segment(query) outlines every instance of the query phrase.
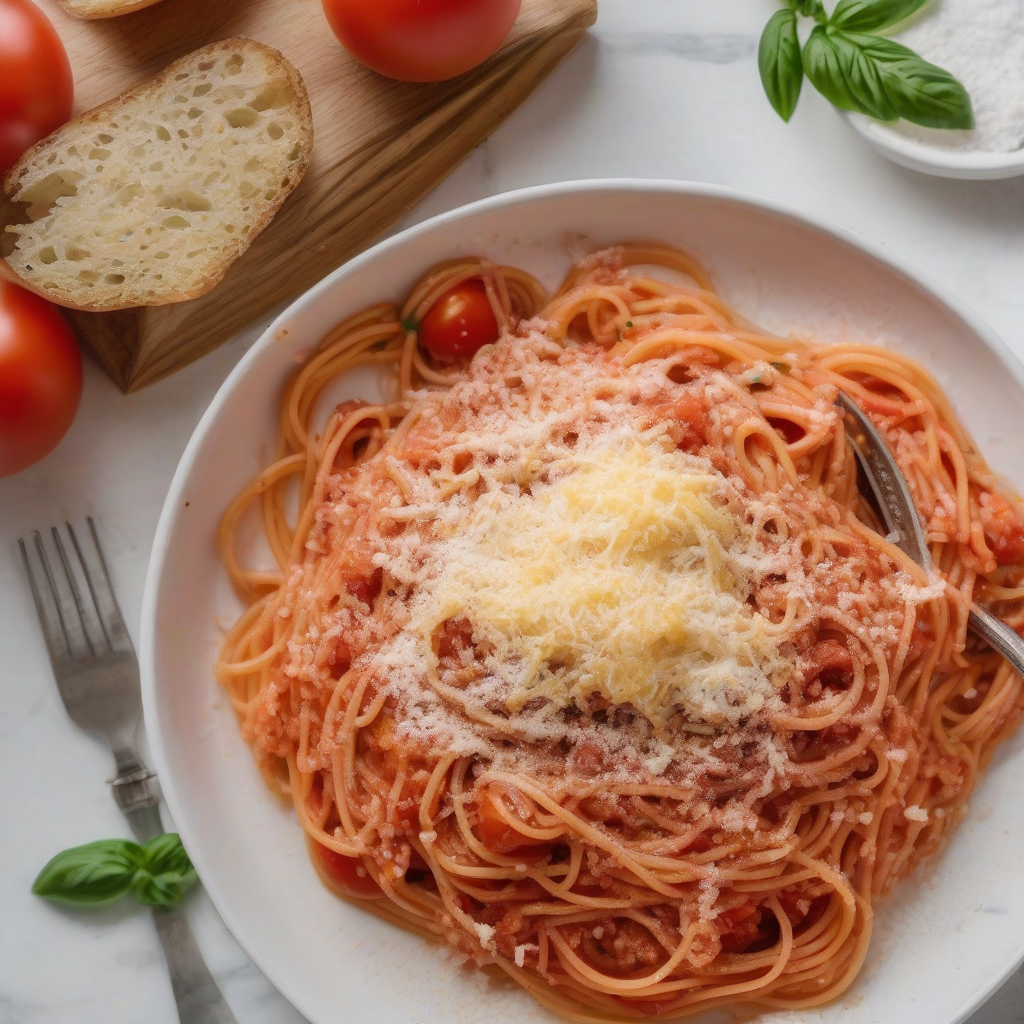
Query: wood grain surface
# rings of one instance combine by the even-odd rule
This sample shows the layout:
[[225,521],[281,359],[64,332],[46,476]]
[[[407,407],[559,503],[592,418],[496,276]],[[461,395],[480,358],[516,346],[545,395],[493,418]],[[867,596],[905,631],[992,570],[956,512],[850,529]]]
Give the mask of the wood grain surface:
[[132,14],[101,21],[79,21],[69,17],[54,0],[37,0],[57,27],[71,59],[76,85],[76,112],[90,108],[155,73],[172,60],[208,42],[241,34],[275,46],[300,69],[310,94],[314,120],[314,154],[304,180],[273,221],[210,293],[188,302],[105,313],[67,312],[76,329],[117,383],[127,392],[155,381],[210,350],[276,304],[298,294],[359,251],[408,210],[482,140],[539,84],[585,33],[596,17],[596,0],[523,0],[521,15],[501,51],[474,71],[452,81],[425,85],[395,82],[365,69],[346,53],[329,31],[318,0],[168,0]]

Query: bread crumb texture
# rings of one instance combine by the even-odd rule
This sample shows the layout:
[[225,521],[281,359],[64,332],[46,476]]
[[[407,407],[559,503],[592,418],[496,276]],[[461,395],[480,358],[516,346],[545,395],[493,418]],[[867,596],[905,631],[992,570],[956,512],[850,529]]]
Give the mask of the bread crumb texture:
[[6,177],[5,192],[24,211],[25,223],[7,224],[2,254],[11,268],[33,289],[60,304],[83,309],[103,310],[169,303],[195,297],[211,289],[269,221],[302,177],[312,150],[312,123],[308,97],[298,71],[275,49],[240,37],[210,45],[175,62],[157,78],[73,120],[29,151]]

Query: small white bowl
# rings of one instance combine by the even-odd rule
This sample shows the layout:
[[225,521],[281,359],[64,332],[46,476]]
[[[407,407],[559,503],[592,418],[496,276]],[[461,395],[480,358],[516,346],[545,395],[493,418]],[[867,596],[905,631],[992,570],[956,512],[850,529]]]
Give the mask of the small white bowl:
[[843,116],[853,128],[876,152],[898,164],[916,171],[946,178],[988,180],[1009,178],[1024,174],[1024,149],[1008,153],[972,152],[949,150],[901,136],[885,124],[860,114],[842,112]]

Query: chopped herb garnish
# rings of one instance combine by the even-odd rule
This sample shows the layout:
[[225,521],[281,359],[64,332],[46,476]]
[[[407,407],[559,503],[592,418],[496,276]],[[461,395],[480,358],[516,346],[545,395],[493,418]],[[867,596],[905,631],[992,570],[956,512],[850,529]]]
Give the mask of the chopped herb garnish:
[[791,368],[789,364],[783,362],[773,361],[769,364],[779,372],[783,374],[788,374]]
[[418,322],[411,316],[401,322],[402,329],[408,332],[416,332],[418,329]]
[[626,321],[625,327],[626,326],[628,328],[632,328],[634,325],[632,320]]
[[749,384],[755,384],[761,382],[762,376],[759,372],[749,379]]

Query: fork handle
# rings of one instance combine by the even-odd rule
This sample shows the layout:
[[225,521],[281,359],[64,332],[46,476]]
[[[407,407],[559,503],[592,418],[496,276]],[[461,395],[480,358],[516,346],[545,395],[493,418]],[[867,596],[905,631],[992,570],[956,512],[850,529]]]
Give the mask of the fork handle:
[[180,1024],[236,1024],[236,1019],[218,988],[203,959],[183,912],[179,907],[166,910],[154,909],[153,918],[164,951],[177,1008]]
[[[164,953],[176,1003],[180,1024],[237,1024],[236,1019],[217,986],[205,963],[182,910],[178,908],[154,909],[153,918]],[[155,773],[147,768],[135,748],[131,746],[116,750],[117,775],[111,782],[114,798],[127,818],[137,839],[142,843],[163,833],[155,788]]]
[[116,776],[107,782],[111,785],[114,799],[131,824],[136,837],[143,842],[163,833],[157,807],[158,799],[154,781],[157,774],[147,767],[133,745],[115,748]]

